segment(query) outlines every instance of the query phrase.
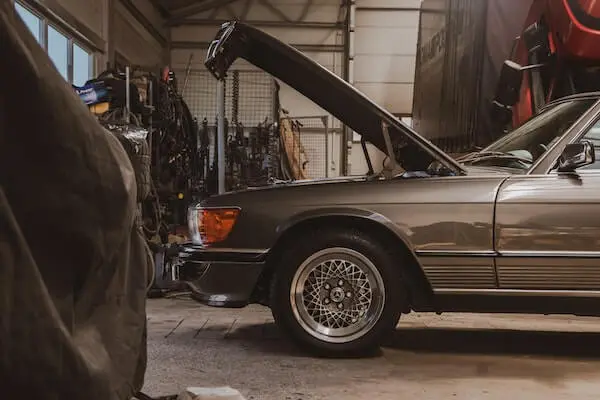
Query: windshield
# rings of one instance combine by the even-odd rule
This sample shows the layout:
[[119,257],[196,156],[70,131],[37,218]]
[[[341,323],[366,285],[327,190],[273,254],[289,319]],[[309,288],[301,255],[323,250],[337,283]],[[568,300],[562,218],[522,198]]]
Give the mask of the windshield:
[[591,99],[580,99],[561,103],[551,106],[529,120],[519,127],[482,150],[464,157],[461,161],[465,164],[472,164],[527,169],[561,138],[569,129],[597,100]]

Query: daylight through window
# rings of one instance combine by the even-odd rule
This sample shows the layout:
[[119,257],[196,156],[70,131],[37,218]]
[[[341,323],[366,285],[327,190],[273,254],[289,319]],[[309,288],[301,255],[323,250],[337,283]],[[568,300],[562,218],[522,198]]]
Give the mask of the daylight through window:
[[36,40],[46,51],[60,74],[69,82],[77,86],[81,86],[93,76],[93,62],[94,58],[92,53],[70,36],[25,5],[15,1],[15,7],[17,12]]

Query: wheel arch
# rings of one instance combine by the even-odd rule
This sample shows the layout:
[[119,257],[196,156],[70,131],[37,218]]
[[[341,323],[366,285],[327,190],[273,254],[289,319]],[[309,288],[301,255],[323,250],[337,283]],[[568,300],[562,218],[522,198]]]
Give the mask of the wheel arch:
[[402,275],[406,283],[410,298],[410,307],[421,309],[434,309],[433,290],[415,253],[405,233],[400,230],[395,224],[383,215],[366,210],[358,209],[346,209],[332,208],[328,209],[313,210],[296,215],[280,225],[277,230],[277,239],[267,254],[265,271],[259,280],[264,288],[268,286],[274,271],[285,249],[289,243],[303,234],[324,227],[336,226],[341,228],[358,229],[369,234],[375,235],[377,240],[383,241],[399,249],[399,257],[406,257],[406,268],[402,268]]

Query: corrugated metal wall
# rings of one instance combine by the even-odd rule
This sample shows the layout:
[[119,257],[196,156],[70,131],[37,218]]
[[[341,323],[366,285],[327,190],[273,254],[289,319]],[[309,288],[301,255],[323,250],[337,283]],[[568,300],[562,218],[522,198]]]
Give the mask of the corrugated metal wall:
[[414,0],[396,0],[393,7],[384,7],[387,2],[380,0],[358,0],[357,2],[354,57],[354,86],[364,93],[377,103],[393,113],[402,114],[411,114],[412,100],[419,16],[419,2]]
[[[420,0],[357,0],[353,74],[353,82],[356,88],[364,93],[377,103],[393,113],[410,116],[412,109],[417,37],[418,33]],[[360,143],[360,135],[356,132],[353,136],[354,143],[349,158],[349,170],[351,174],[365,174],[368,168]],[[375,146],[367,145],[375,169],[380,169],[385,156]]]

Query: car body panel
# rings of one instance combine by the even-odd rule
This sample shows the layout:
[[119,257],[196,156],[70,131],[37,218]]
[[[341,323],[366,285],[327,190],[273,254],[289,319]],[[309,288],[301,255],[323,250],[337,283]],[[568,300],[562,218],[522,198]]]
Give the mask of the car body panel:
[[[192,294],[192,297],[199,301],[208,305],[217,307],[225,306],[234,308],[248,306],[248,300],[251,296],[255,285],[261,273],[264,269],[264,262],[200,262],[192,260],[187,260],[187,272],[192,274],[187,282]],[[196,271],[189,271],[194,268]]]
[[[493,213],[496,194],[499,186],[510,174],[496,171],[492,174],[421,179],[408,179],[349,182],[330,184],[278,186],[263,190],[228,194],[207,199],[203,206],[211,207],[217,202],[222,205],[234,203],[242,209],[235,227],[227,240],[213,247],[228,249],[251,249],[267,252],[287,230],[306,220],[330,216],[343,216],[365,218],[383,224],[400,239],[414,252],[433,287],[494,287],[496,282],[493,261]],[[252,209],[252,214],[245,213],[245,209]],[[235,199],[228,203],[227,197]]]
[[500,288],[515,289],[549,289],[600,290],[600,209],[600,172],[582,171],[576,174],[561,174],[553,173],[546,175],[510,177],[503,185],[499,193],[496,214],[495,241],[499,256],[496,263]]
[[[367,219],[384,226],[406,244],[421,268],[429,286],[440,300],[450,295],[519,296],[592,296],[600,291],[600,259],[595,237],[600,237],[600,220],[589,217],[597,207],[599,189],[595,171],[582,171],[577,174],[537,174],[505,168],[465,166],[466,175],[421,178],[369,179],[365,177],[349,177],[285,183],[210,197],[202,202],[201,207],[240,207],[241,211],[233,231],[225,241],[197,251],[208,261],[250,262],[252,266],[252,277],[247,284],[253,286],[267,256],[283,234],[305,221],[334,216]],[[596,104],[538,162],[534,168],[545,168],[557,161],[545,159],[560,155],[560,147],[578,139],[600,112],[600,105]],[[556,217],[568,220],[573,215],[569,208],[556,216],[557,206],[579,205],[580,216],[566,224]],[[231,306],[240,306],[240,299],[231,297]],[[449,302],[434,306],[439,310],[447,309]],[[577,182],[592,180],[583,189]],[[561,240],[568,235],[574,240]],[[465,307],[464,301],[459,301],[460,307]]]

